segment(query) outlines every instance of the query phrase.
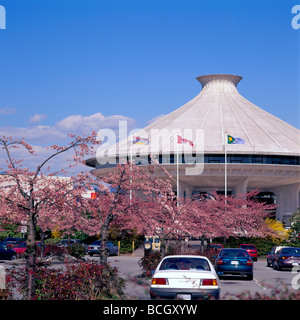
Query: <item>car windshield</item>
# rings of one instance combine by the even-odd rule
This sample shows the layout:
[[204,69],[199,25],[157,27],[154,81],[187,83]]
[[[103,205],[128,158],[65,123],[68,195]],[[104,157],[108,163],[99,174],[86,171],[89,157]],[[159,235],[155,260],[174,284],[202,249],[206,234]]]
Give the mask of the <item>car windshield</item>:
[[289,255],[300,254],[300,248],[285,248],[284,250],[283,248],[281,253],[285,255]]
[[240,245],[240,248],[247,250],[256,250],[256,249],[254,245]]
[[205,259],[200,258],[180,257],[168,258],[163,261],[159,269],[160,270],[204,270],[209,271],[211,270],[207,260]]
[[7,240],[6,238],[4,242],[6,243],[10,242],[14,242],[14,243],[18,242],[18,239],[16,238],[7,238]]
[[210,247],[214,249],[222,249],[222,246],[217,244],[211,244]]
[[23,242],[17,247],[22,248],[26,247],[26,242]]
[[236,249],[226,249],[228,250],[223,250],[220,252],[220,256],[226,258],[235,258],[239,257],[243,258],[243,257],[247,258],[249,257],[249,253],[248,255],[247,251],[240,249],[242,250]]
[[93,242],[92,245],[100,245],[100,240],[97,240]]

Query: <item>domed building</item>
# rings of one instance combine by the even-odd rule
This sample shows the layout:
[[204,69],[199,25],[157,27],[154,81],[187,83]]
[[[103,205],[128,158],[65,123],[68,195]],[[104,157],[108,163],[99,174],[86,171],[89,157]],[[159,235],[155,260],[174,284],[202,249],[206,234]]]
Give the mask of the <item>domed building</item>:
[[[93,173],[101,175],[113,169],[115,164],[132,159],[136,165],[147,166],[155,158],[158,164],[167,169],[174,178],[172,182],[180,197],[190,197],[216,190],[226,194],[242,194],[254,189],[260,189],[260,197],[262,201],[277,204],[276,218],[285,222],[287,227],[291,215],[300,205],[300,131],[287,123],[258,107],[239,94],[237,87],[242,77],[236,75],[222,74],[213,74],[196,77],[203,87],[200,93],[194,98],[181,107],[155,121],[143,129],[139,130],[109,147],[104,147],[97,152],[97,156],[86,161],[87,165],[94,168]],[[158,175],[164,176],[163,170],[157,170]]]

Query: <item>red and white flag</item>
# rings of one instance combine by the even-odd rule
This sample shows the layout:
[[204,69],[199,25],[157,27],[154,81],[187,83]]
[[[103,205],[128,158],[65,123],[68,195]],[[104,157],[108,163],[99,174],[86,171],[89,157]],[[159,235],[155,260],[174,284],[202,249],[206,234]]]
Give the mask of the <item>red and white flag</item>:
[[194,146],[193,142],[192,141],[181,137],[182,136],[177,135],[177,143],[180,144],[185,144],[190,146]]

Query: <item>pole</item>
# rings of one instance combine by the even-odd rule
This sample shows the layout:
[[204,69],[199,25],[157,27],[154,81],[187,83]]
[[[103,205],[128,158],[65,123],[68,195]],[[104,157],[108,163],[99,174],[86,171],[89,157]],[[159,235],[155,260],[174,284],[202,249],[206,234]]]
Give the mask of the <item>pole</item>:
[[178,143],[178,137],[176,137],[177,139],[176,143],[177,142],[176,146],[177,145],[176,149],[177,151],[177,169],[176,167],[177,175],[177,183],[176,181],[177,185],[177,208],[179,205],[179,158]]
[[225,198],[227,198],[227,133],[225,130],[225,148],[224,146],[225,154]]
[[134,258],[134,252],[135,246],[134,245],[134,241],[132,241],[132,255]]
[[132,170],[133,154],[133,149],[132,151],[133,145],[133,135],[131,135],[130,144],[131,142],[130,153],[130,168],[131,172],[130,177],[130,206],[132,203]]

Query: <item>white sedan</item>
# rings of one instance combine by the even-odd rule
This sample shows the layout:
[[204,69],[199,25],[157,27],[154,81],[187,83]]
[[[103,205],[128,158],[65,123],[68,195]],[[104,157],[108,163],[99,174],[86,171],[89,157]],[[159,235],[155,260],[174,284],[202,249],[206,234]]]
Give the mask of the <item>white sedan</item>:
[[187,255],[170,255],[172,256],[167,256],[160,262],[155,271],[151,282],[150,293],[151,299],[176,299],[187,300],[213,297],[218,300],[220,295],[219,279],[211,262],[205,256]]

